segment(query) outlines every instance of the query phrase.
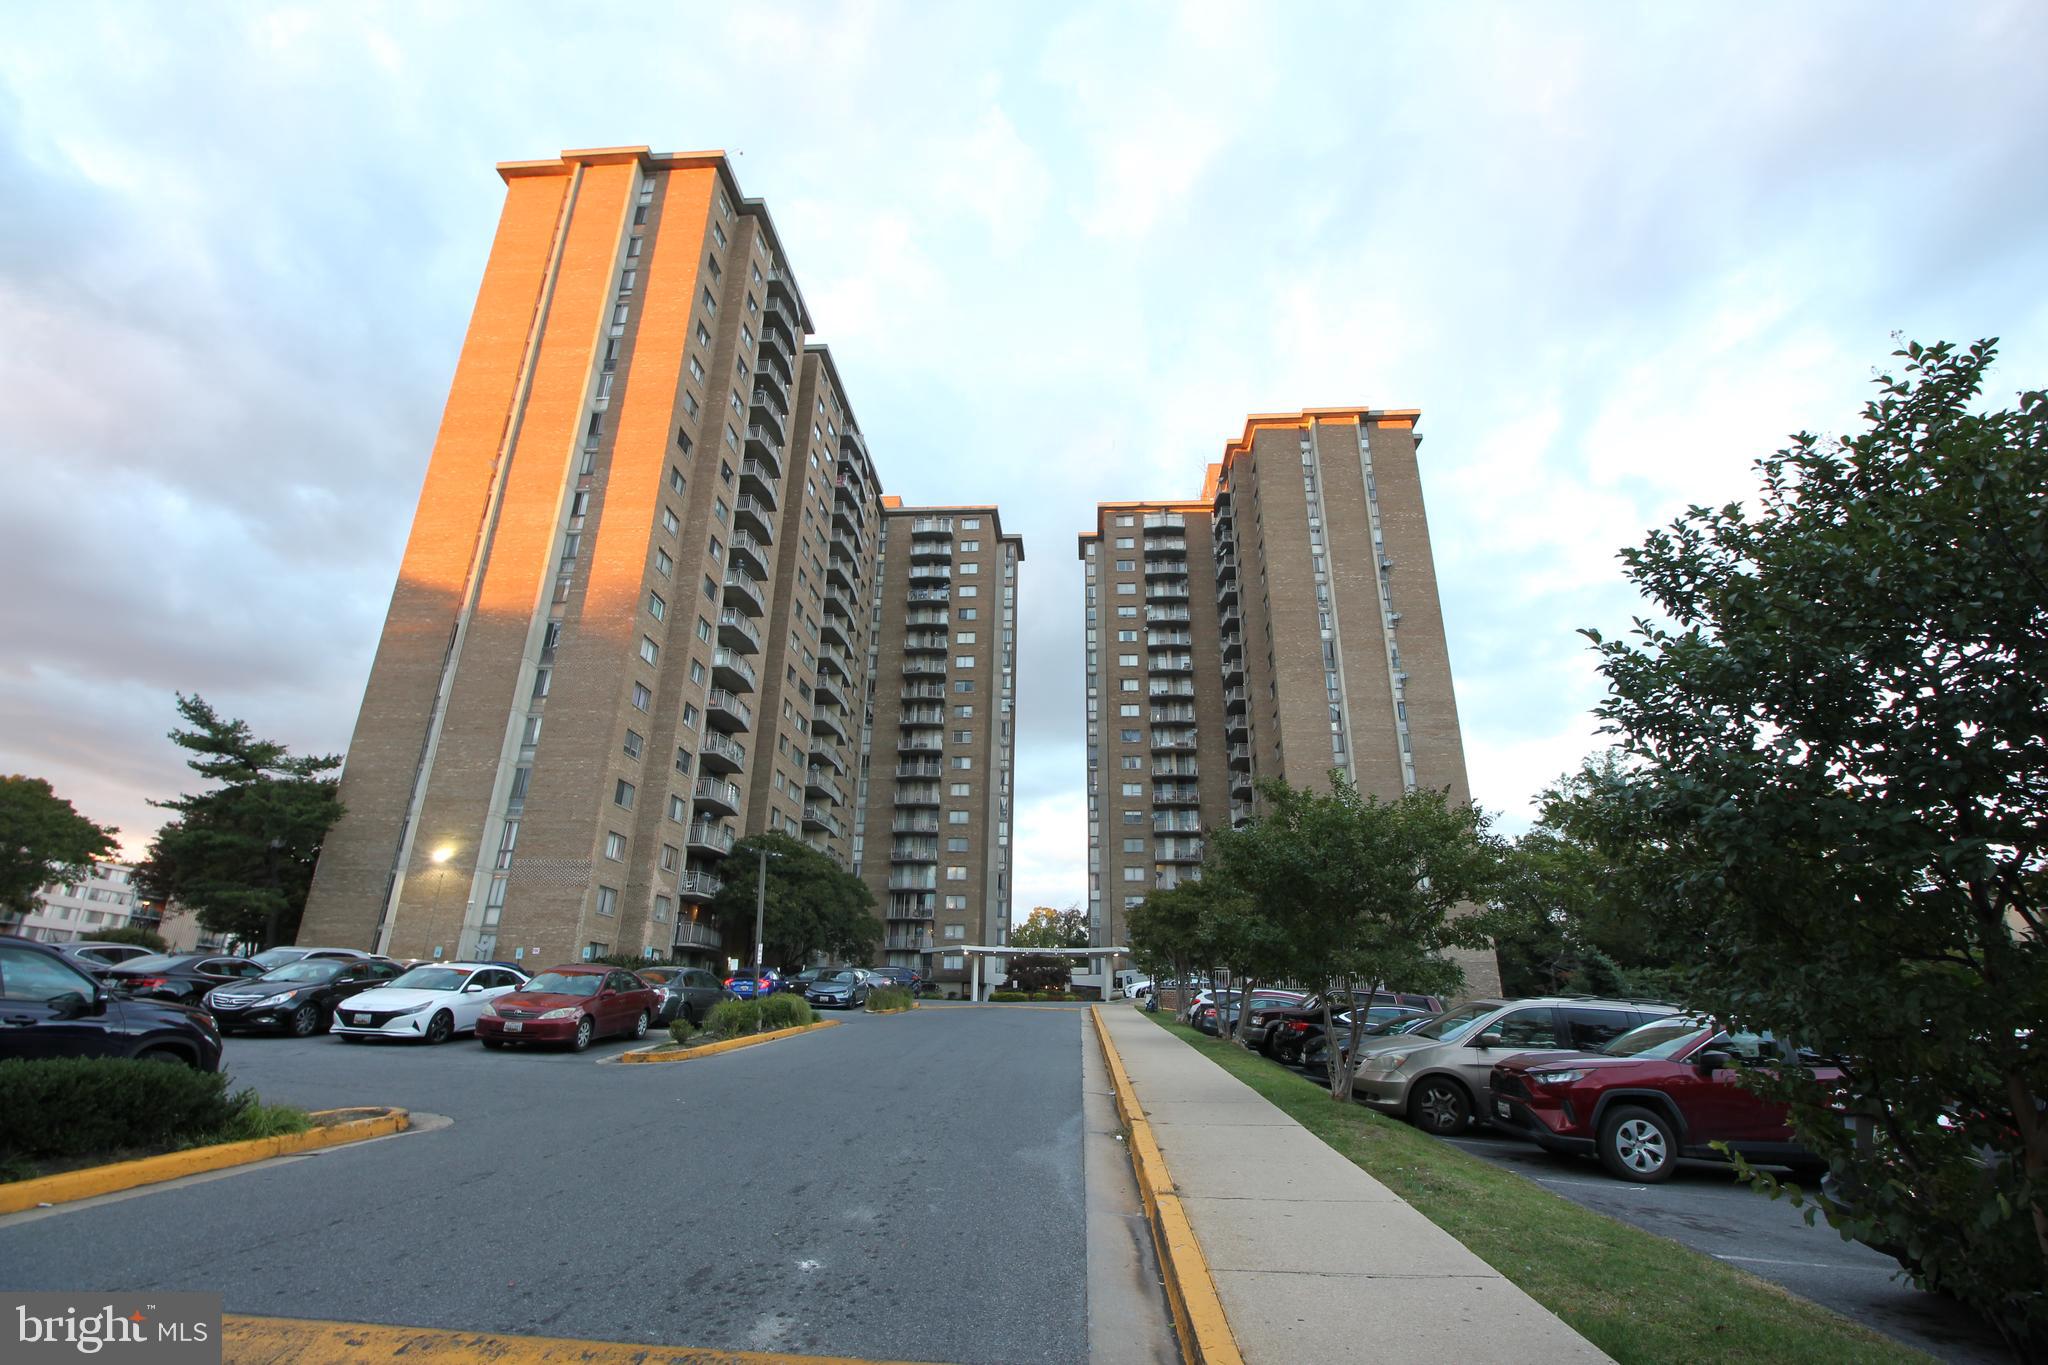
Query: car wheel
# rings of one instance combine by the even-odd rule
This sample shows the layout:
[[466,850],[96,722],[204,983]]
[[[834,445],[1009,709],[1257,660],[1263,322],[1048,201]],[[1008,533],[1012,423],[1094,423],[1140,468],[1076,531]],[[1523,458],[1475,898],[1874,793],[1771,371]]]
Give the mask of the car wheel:
[[642,1009],[637,1016],[632,1037],[636,1039],[644,1038],[648,1031],[649,1025],[649,1017],[646,1011]]
[[454,1030],[452,1017],[447,1010],[437,1012],[430,1020],[423,1040],[429,1044],[439,1044],[447,1042],[453,1035]]
[[594,1028],[590,1016],[585,1015],[579,1019],[575,1034],[570,1046],[572,1051],[581,1052],[588,1048],[594,1035]]
[[289,1030],[294,1037],[304,1038],[312,1036],[321,1031],[322,1021],[321,1012],[317,1004],[309,1001],[298,1007],[289,1018]]
[[1462,1086],[1455,1081],[1440,1077],[1433,1077],[1419,1083],[1409,1105],[1409,1119],[1414,1126],[1438,1136],[1453,1136],[1464,1132],[1470,1121],[1471,1103]]
[[1642,1183],[1655,1183],[1669,1179],[1675,1172],[1677,1164],[1676,1134],[1666,1118],[1653,1110],[1625,1105],[1612,1111],[1602,1124],[1599,1141],[1599,1157],[1609,1171],[1620,1178]]
[[505,1046],[504,1040],[500,1039],[486,1038],[481,1038],[480,1041],[485,1049],[492,1050],[498,1050]]

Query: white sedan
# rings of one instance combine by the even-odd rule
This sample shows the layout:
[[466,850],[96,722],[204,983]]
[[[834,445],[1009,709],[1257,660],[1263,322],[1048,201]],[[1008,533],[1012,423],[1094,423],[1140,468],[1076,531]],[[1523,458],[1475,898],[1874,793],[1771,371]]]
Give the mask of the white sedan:
[[478,1016],[490,1001],[523,985],[528,978],[522,972],[494,964],[454,962],[421,964],[383,985],[347,998],[336,1007],[330,1031],[349,1042],[374,1037],[444,1042],[459,1032],[474,1032]]

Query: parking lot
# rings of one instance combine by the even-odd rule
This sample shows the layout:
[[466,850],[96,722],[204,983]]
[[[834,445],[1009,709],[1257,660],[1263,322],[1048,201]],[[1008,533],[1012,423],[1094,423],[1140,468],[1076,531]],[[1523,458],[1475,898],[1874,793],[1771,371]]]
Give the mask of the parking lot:
[[1127,1359],[1155,1359],[1166,1319],[1155,1291],[1090,1239],[1089,1216],[1126,1217],[1135,1206],[1127,1167],[1089,1160],[1082,1011],[932,1007],[902,1016],[844,1015],[844,1027],[670,1066],[609,1064],[630,1042],[599,1043],[587,1052],[489,1051],[467,1038],[436,1047],[264,1037],[230,1039],[225,1069],[267,1099],[316,1108],[394,1104],[451,1121],[435,1129],[80,1205],[0,1219],[0,1259],[14,1288],[219,1290],[229,1312],[787,1353],[956,1362],[1070,1361],[1091,1356],[1090,1314],[1127,1327]]

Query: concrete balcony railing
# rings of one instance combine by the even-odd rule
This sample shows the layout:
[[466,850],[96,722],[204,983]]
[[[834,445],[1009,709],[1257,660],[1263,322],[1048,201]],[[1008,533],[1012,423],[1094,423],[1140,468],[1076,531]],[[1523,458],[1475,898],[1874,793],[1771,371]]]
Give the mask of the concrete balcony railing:
[[722,948],[723,941],[721,932],[712,925],[695,920],[681,919],[675,926],[674,946],[678,948],[701,948],[715,950]]

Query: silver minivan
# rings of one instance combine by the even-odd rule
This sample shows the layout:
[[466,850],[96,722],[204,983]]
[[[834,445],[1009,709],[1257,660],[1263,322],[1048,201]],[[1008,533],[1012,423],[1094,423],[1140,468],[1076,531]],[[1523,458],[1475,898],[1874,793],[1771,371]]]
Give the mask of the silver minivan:
[[1476,1000],[1456,1007],[1408,1034],[1362,1039],[1355,1060],[1354,1097],[1380,1111],[1404,1117],[1427,1132],[1450,1136],[1465,1131],[1476,1111],[1476,1097],[1485,1096],[1492,1065],[1510,1056],[1531,1052],[1599,1049],[1609,1040],[1641,1024],[1679,1012],[1675,1005],[1566,997]]

